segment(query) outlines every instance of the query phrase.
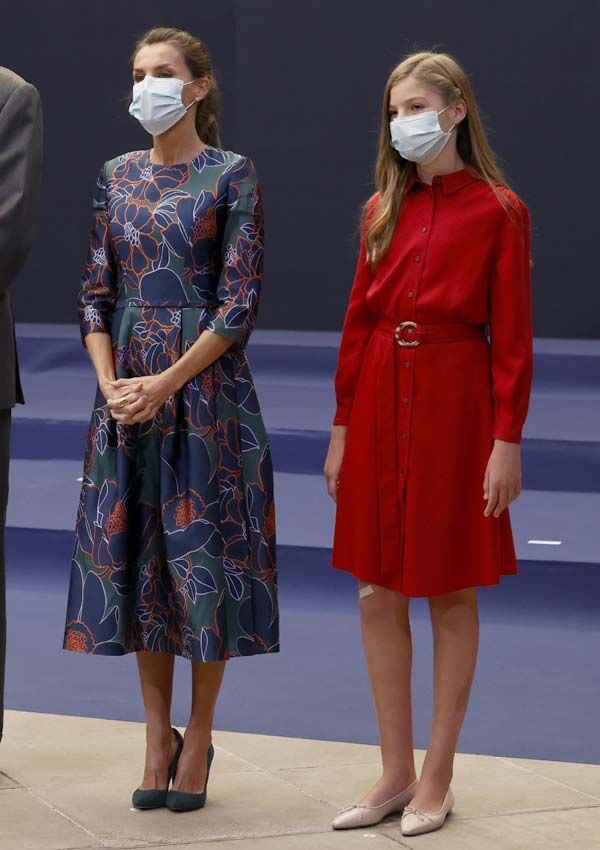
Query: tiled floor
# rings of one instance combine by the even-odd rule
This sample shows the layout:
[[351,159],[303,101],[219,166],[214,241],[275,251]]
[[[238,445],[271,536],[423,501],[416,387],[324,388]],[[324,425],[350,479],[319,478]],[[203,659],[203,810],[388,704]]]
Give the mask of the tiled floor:
[[134,723],[11,711],[6,714],[5,736],[0,748],[0,849],[5,850],[73,850],[87,848],[124,848],[165,847],[181,850],[212,842],[216,850],[328,850],[332,848],[443,848],[447,850],[564,850],[568,845],[583,850],[600,848],[600,766],[458,755],[453,786],[457,800],[455,812],[440,832],[411,839],[401,836],[398,817],[375,828],[336,833],[328,826],[336,810],[356,798],[378,775],[379,757],[377,748],[371,746],[220,732],[215,734],[216,756],[205,810],[180,816],[165,810],[138,812],[130,809],[130,793],[140,780],[144,741],[144,726]]

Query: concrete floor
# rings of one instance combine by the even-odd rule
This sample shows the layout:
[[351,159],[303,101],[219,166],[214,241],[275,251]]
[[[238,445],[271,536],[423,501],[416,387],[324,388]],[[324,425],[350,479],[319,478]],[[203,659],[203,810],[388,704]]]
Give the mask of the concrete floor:
[[140,780],[144,748],[144,726],[137,723],[12,711],[6,712],[5,737],[0,747],[0,849],[5,850],[83,850],[87,848],[134,848],[163,847],[184,850],[209,842],[218,850],[317,850],[367,848],[389,850],[398,847],[455,850],[562,850],[569,845],[581,850],[596,850],[600,845],[600,765],[511,759],[463,754],[457,756],[453,786],[457,800],[455,812],[440,832],[414,838],[402,837],[397,815],[377,827],[337,833],[329,829],[334,812],[356,799],[379,775],[379,750],[372,746],[224,732],[215,733],[216,756],[205,810],[177,816],[166,809],[141,813],[130,808],[131,792]]

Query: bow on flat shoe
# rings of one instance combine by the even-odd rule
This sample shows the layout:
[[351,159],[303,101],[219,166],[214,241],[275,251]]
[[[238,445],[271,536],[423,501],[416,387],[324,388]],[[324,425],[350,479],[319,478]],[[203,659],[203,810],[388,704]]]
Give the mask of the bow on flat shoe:
[[349,829],[375,825],[391,814],[403,810],[413,797],[418,780],[414,780],[406,789],[378,806],[370,806],[358,803],[341,810],[332,822],[333,829]]
[[421,834],[434,831],[443,826],[447,816],[452,810],[455,800],[452,790],[449,788],[440,809],[435,812],[424,812],[419,810],[410,804],[405,807],[401,822],[401,830],[403,835],[410,836]]

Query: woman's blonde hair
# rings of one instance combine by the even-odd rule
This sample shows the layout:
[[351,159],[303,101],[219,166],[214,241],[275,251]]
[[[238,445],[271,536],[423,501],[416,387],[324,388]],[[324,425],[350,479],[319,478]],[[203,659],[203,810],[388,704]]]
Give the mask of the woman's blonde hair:
[[180,50],[187,66],[194,79],[201,78],[208,78],[210,82],[210,88],[206,96],[198,102],[195,119],[196,130],[199,137],[208,145],[214,147],[220,147],[220,139],[218,122],[220,101],[218,86],[213,70],[211,58],[207,47],[201,39],[184,30],[173,28],[153,28],[145,33],[138,41],[131,58],[132,64],[140,49],[145,46],[161,43],[167,43],[172,44]]
[[374,205],[371,198],[363,209],[363,224],[367,257],[372,267],[376,266],[388,250],[409,179],[416,169],[415,164],[402,158],[390,144],[389,115],[391,89],[405,78],[412,77],[439,94],[446,106],[462,99],[466,105],[466,117],[458,124],[456,141],[458,154],[464,163],[489,183],[502,205],[507,209],[509,204],[504,194],[498,191],[499,185],[508,188],[487,138],[469,79],[455,59],[446,53],[418,52],[407,56],[390,74],[383,96],[381,130],[374,182],[380,199]]

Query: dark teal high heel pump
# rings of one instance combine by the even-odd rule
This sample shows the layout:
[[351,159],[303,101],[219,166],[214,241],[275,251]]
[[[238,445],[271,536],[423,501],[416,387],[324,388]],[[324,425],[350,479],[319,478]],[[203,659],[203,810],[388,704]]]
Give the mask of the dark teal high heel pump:
[[171,811],[178,812],[184,812],[191,811],[203,808],[206,802],[207,796],[207,789],[211,766],[214,756],[214,748],[211,743],[207,753],[207,774],[205,786],[203,791],[199,793],[192,793],[173,790],[169,790],[166,799],[166,805]]
[[177,740],[177,749],[169,766],[167,782],[167,789],[143,789],[139,788],[134,791],[132,798],[132,804],[135,808],[144,810],[165,807],[167,797],[168,787],[176,775],[179,760],[183,746],[183,738],[177,729],[171,728]]

